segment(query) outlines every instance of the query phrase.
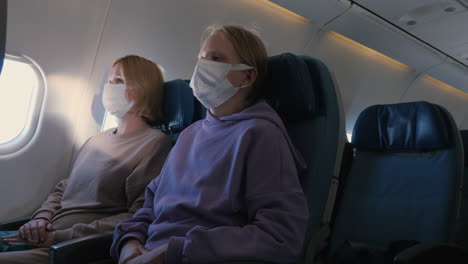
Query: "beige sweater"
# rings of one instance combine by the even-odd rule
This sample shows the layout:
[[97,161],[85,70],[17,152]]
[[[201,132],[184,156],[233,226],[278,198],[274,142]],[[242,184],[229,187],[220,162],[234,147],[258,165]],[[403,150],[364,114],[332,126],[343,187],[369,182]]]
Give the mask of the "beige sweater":
[[56,243],[99,232],[112,231],[118,223],[131,217],[143,204],[145,186],[158,175],[172,146],[170,139],[159,130],[149,128],[140,130],[124,135],[114,134],[115,128],[103,132],[89,139],[82,148],[73,166],[70,176],[57,184],[55,190],[33,215],[33,219],[42,218],[48,219],[56,230],[54,242]]

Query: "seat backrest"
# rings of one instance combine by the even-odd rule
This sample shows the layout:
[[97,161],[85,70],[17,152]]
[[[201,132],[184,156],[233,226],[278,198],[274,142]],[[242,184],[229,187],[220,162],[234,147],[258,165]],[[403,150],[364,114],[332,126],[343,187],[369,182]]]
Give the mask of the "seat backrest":
[[459,216],[457,234],[456,239],[456,243],[468,249],[468,130],[461,130],[460,135],[462,140],[464,153],[464,171],[463,184],[461,198],[460,214]]
[[346,240],[367,244],[370,248],[385,249],[392,240],[416,240],[422,242],[449,242],[453,240],[459,206],[460,188],[463,170],[463,154],[457,127],[449,113],[440,106],[426,102],[412,102],[397,104],[372,106],[364,110],[357,119],[354,129],[352,140],[355,150],[355,156],[346,180],[338,207],[331,240],[331,254]]
[[178,79],[169,81],[164,84],[164,95],[163,106],[164,120],[160,127],[162,131],[170,136],[174,144],[181,131],[200,118],[195,116],[195,113],[198,109],[198,103],[193,95],[192,90],[186,81]]
[[305,242],[304,246],[313,251],[326,240],[326,236],[320,235],[324,222],[328,221],[329,215],[326,211],[335,200],[329,198],[330,188],[336,184],[342,152],[346,138],[344,127],[344,118],[341,108],[341,100],[338,89],[336,89],[332,76],[327,67],[319,60],[305,56],[298,56],[288,53],[270,57],[268,63],[268,74],[266,84],[266,100],[278,113],[283,120],[293,143],[306,161],[308,169],[301,177],[301,183],[308,202],[309,216],[308,229],[305,235]]

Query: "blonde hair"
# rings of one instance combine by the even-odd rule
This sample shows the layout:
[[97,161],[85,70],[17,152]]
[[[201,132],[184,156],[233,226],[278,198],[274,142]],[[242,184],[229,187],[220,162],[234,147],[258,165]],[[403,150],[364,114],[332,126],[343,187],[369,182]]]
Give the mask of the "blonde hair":
[[214,34],[219,33],[226,38],[232,45],[241,63],[254,67],[257,72],[257,76],[252,86],[252,90],[247,99],[248,105],[255,103],[258,99],[264,95],[264,87],[263,83],[267,73],[267,61],[268,55],[264,44],[257,31],[238,25],[212,25],[207,28],[203,37],[203,41]]
[[154,62],[139,56],[133,55],[129,55],[118,59],[113,64],[113,66],[120,64],[122,68],[122,72],[124,80],[130,90],[134,91],[136,98],[133,110],[150,124],[155,124],[163,121],[162,105],[164,93],[164,82],[162,73],[159,67]]

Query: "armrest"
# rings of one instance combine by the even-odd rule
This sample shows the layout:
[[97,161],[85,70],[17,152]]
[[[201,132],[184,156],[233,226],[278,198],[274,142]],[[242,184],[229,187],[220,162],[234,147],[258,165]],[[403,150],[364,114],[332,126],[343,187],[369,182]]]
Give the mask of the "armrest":
[[7,231],[18,230],[21,226],[30,221],[30,218],[20,218],[22,219],[17,219],[5,222],[0,223],[0,231]]
[[407,249],[401,252],[395,256],[393,264],[414,264],[439,263],[443,264],[448,263],[454,264],[461,263],[468,263],[468,250],[459,246],[451,244],[428,244],[424,243],[422,244],[418,244]]
[[235,261],[231,262],[223,262],[223,264],[263,264],[264,262],[247,261],[246,261]]
[[113,232],[103,232],[82,237],[56,244],[50,247],[49,256],[49,263],[53,264],[68,263],[66,264],[85,263],[101,260],[111,260],[109,253],[113,238]]
[[264,262],[247,261],[246,261],[235,261],[231,262],[223,262],[223,264],[263,264]]

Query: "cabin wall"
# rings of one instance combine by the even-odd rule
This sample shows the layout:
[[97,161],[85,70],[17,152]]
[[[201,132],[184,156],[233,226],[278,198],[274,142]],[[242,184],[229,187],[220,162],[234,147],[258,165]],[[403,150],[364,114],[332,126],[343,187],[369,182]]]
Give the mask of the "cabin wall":
[[423,72],[419,72],[408,66],[383,55],[353,41],[333,32],[319,32],[304,51],[304,54],[319,58],[325,62],[333,73],[341,93],[344,111],[346,116],[346,133],[352,133],[354,124],[360,112],[369,106],[377,104],[387,104],[423,100],[442,105],[451,113],[460,129],[468,129],[468,123],[466,119],[468,111],[468,94],[428,76]]
[[86,139],[100,131],[104,110],[101,103],[102,87],[106,80],[108,70],[115,59],[128,54],[134,54],[146,57],[162,65],[166,71],[166,81],[177,78],[190,79],[196,62],[202,32],[208,25],[231,23],[253,26],[259,30],[266,43],[270,55],[288,52],[313,56],[322,59],[334,73],[341,92],[346,119],[346,130],[351,133],[357,115],[366,107],[375,104],[393,103],[416,100],[425,100],[441,104],[450,111],[461,128],[468,129],[467,110],[467,95],[447,85],[426,77],[420,72],[368,49],[334,33],[320,31],[319,26],[288,15],[265,4],[263,0],[206,0],[202,1],[182,0],[165,1],[143,0],[134,1],[120,0],[43,0],[39,1],[15,0],[9,2],[7,34],[7,52],[23,53],[34,59],[43,69],[47,79],[47,93],[37,135],[29,145],[18,153],[7,156],[0,156],[1,185],[0,200],[7,201],[0,211],[0,221],[29,215],[40,205],[60,179],[67,177],[71,163],[79,148]]
[[468,94],[463,92],[426,75],[422,75],[416,80],[408,90],[408,91],[403,98],[403,101],[407,101],[424,100],[444,106],[452,115],[455,121],[460,128],[461,129],[467,129],[466,119],[468,111]]
[[334,33],[325,32],[318,35],[313,43],[306,49],[305,53],[311,56],[319,58],[325,62],[334,75],[342,96],[343,107],[346,117],[346,132],[351,134],[356,119],[360,112],[368,106],[375,104],[386,104],[399,102],[402,95],[410,83],[416,78],[416,74],[414,70],[362,46],[356,44]]
[[74,120],[81,114],[77,111],[77,105],[81,104],[79,99],[88,82],[98,45],[99,38],[104,20],[102,15],[106,11],[108,1],[82,0],[78,1],[48,0],[35,1],[23,0],[16,0],[8,2],[7,38],[6,47],[7,53],[25,54],[37,62],[45,74],[47,83],[44,103],[37,132],[32,141],[24,148],[18,152],[7,156],[0,156],[0,199],[3,203],[0,212],[0,221],[13,219],[24,216],[29,216],[51,192],[58,181],[66,176],[68,172],[71,156],[74,149]]

